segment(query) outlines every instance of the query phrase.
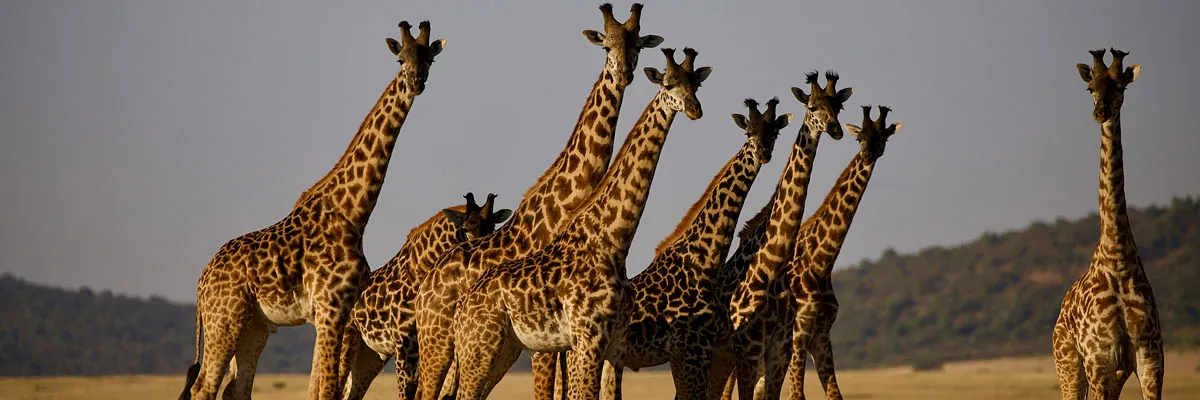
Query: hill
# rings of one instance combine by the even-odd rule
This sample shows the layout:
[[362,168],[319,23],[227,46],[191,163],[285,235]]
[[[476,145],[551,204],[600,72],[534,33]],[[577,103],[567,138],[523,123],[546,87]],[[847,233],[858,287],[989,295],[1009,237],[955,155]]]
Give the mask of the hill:
[[[1094,215],[1075,221],[1036,222],[1021,230],[1002,234],[988,233],[973,241],[958,246],[929,248],[907,256],[888,250],[880,258],[837,271],[833,277],[842,307],[833,334],[838,367],[853,368],[891,365],[936,365],[947,361],[1049,353],[1050,332],[1063,294],[1072,281],[1086,269],[1099,227],[1098,217]],[[174,304],[157,297],[145,299],[83,289],[73,291],[32,284],[10,275],[0,276],[0,375],[90,375],[148,373],[182,374],[193,359],[195,306]],[[1173,200],[1169,206],[1131,209],[1131,221],[1160,307],[1168,348],[1200,348],[1200,277],[1200,199],[1186,198]],[[271,338],[259,364],[262,372],[308,372],[314,335],[312,327],[281,328]],[[523,359],[516,368],[528,369],[528,361]]]

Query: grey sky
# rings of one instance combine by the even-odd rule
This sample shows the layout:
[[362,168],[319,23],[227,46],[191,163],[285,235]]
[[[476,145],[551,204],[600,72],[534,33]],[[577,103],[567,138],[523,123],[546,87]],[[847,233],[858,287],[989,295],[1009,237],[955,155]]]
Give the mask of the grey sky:
[[[83,285],[192,302],[198,273],[223,242],[268,225],[285,215],[298,195],[330,168],[397,67],[383,40],[398,35],[397,21],[431,19],[434,36],[449,40],[401,133],[382,195],[368,228],[365,247],[372,266],[382,265],[399,247],[410,228],[469,191],[498,193],[501,206],[512,208],[562,147],[603,62],[603,53],[578,32],[602,27],[596,2],[499,3],[403,2],[342,3],[127,1],[22,1],[0,5],[0,181],[5,194],[0,213],[0,269],[37,281],[72,287]],[[1081,216],[1096,209],[1099,127],[1090,118],[1091,104],[1073,64],[1091,60],[1085,50],[1112,46],[1132,52],[1127,62],[1144,64],[1142,74],[1129,90],[1123,113],[1129,201],[1140,206],[1200,191],[1199,132],[1189,124],[1199,106],[1197,2],[972,1],[874,2],[702,2],[647,3],[642,33],[663,35],[666,47],[694,47],[714,72],[699,93],[706,117],[675,122],[629,262],[631,273],[643,269],[654,248],[744,139],[728,116],[743,111],[742,98],[780,96],[783,112],[803,112],[787,88],[801,85],[806,70],[835,68],[855,91],[842,122],[860,123],[859,104],[892,105],[892,120],[904,123],[878,167],[840,259],[843,265],[876,256],[888,246],[904,251],[970,240],[983,232],[1020,228],[1034,219]],[[813,211],[858,146],[849,139],[821,144],[808,209]],[[627,93],[619,128],[621,140],[656,89],[639,73]],[[777,181],[782,161],[765,166],[743,213],[743,221],[762,206]],[[798,125],[792,125],[776,149],[776,160],[783,160]],[[661,54],[643,51],[641,66],[663,67]],[[629,3],[617,3],[618,18],[625,19]]]

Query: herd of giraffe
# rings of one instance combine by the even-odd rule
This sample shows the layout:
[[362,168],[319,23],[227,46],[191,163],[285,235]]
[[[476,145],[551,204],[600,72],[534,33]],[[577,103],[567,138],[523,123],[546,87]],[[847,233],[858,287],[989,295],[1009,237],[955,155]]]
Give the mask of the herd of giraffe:
[[[791,88],[806,113],[772,197],[738,232],[740,241],[732,256],[728,255],[744,202],[762,166],[770,161],[777,136],[790,124],[793,114],[777,112],[778,100],[744,102],[749,111],[732,117],[746,139],[667,238],[662,241],[645,271],[629,279],[625,260],[641,219],[663,146],[679,112],[694,120],[703,114],[697,91],[713,69],[696,66],[697,51],[685,47],[682,63],[665,47],[666,69],[645,68],[645,76],[658,90],[613,158],[614,132],[626,87],[632,83],[640,51],[663,43],[658,35],[640,35],[641,4],[634,4],[626,22],[616,20],[610,4],[603,4],[604,31],[584,30],[584,37],[606,51],[605,62],[564,149],[513,210],[495,208],[495,195],[489,194],[482,207],[469,192],[465,204],[441,210],[412,230],[398,253],[382,267],[371,272],[361,247],[364,229],[376,203],[399,132],[416,96],[424,91],[429,68],[447,42],[430,39],[430,23],[422,22],[415,38],[408,22],[400,22],[401,40],[386,39],[401,66],[332,170],[303,194],[283,220],[225,243],[201,274],[197,297],[197,353],[181,398],[214,399],[228,372],[225,399],[249,399],[257,362],[269,336],[278,326],[315,325],[317,334],[308,397],[314,399],[361,399],[388,359],[394,357],[399,399],[485,398],[523,351],[532,351],[537,398],[621,398],[622,371],[669,364],[678,399],[698,399],[739,398],[778,398],[789,370],[792,398],[802,400],[805,362],[811,356],[827,399],[842,399],[835,376],[830,331],[839,309],[830,274],[877,162],[901,124],[887,122],[889,107],[863,108],[862,125],[844,124],[861,145],[817,210],[803,220],[808,186],[820,137],[843,138],[839,115],[854,89],[837,87],[839,75],[829,70],[823,88],[815,71],[805,76],[809,89]],[[1163,372],[1162,341],[1154,299],[1130,231],[1124,196],[1119,119],[1124,90],[1139,74],[1139,64],[1122,69],[1125,53],[1114,49],[1111,67],[1098,49],[1093,66],[1077,66],[1095,101],[1094,118],[1102,127],[1100,203],[1103,231],[1091,267],[1067,292],[1054,333],[1054,355],[1064,399],[1115,398],[1130,374],[1137,374],[1146,399],[1160,398]]]

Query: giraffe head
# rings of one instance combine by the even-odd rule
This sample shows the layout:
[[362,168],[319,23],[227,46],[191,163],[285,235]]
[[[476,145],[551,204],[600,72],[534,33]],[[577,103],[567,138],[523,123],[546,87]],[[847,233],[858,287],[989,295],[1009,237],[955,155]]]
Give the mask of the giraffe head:
[[1110,48],[1113,58],[1112,66],[1106,66],[1103,59],[1105,53],[1104,49],[1089,51],[1093,58],[1093,65],[1089,66],[1082,63],[1076,65],[1081,78],[1088,84],[1088,91],[1091,95],[1094,103],[1093,117],[1097,122],[1102,124],[1116,121],[1119,117],[1126,87],[1136,79],[1140,72],[1140,64],[1135,64],[1123,69],[1123,59],[1130,53]]
[[464,211],[460,211],[452,208],[443,210],[445,217],[456,225],[456,238],[461,241],[467,241],[493,233],[496,226],[502,223],[512,215],[512,211],[508,209],[494,210],[494,200],[497,196],[489,193],[484,206],[479,206],[475,201],[473,193],[467,193],[464,197],[467,201]]
[[806,83],[810,84],[810,93],[805,93],[801,88],[795,87],[790,88],[797,100],[806,106],[804,125],[812,134],[817,135],[821,132],[826,132],[835,140],[841,139],[843,135],[838,116],[844,104],[851,96],[854,88],[835,89],[839,77],[836,72],[830,70],[825,73],[827,81],[826,87],[822,88],[819,83],[817,70],[806,74]]
[[603,12],[604,22],[604,33],[593,30],[584,30],[583,35],[594,44],[603,48],[607,52],[605,71],[611,74],[620,86],[624,87],[632,82],[634,68],[636,67],[641,49],[657,47],[663,41],[662,37],[655,35],[639,36],[642,4],[634,3],[631,8],[631,13],[626,22],[622,23],[614,18],[611,4],[605,3],[598,8]]
[[388,47],[396,57],[401,66],[399,77],[406,86],[417,94],[421,94],[424,90],[429,68],[434,61],[435,56],[443,50],[446,40],[441,38],[430,43],[430,22],[422,21],[419,25],[419,36],[414,38],[410,31],[411,25],[406,21],[401,21],[399,25],[401,32],[401,41],[390,38],[386,39]]
[[701,105],[696,96],[696,92],[709,75],[713,68],[709,67],[694,68],[694,58],[699,54],[692,48],[684,48],[685,58],[682,64],[676,63],[674,56],[675,49],[665,48],[662,50],[667,60],[666,72],[661,72],[653,67],[646,67],[644,71],[651,82],[660,86],[658,95],[666,104],[668,109],[678,112],[684,112],[690,119],[695,120],[701,118],[703,114]]
[[757,161],[764,164],[770,162],[776,139],[780,131],[788,125],[793,118],[793,114],[789,113],[776,117],[776,106],[779,102],[778,98],[773,98],[767,102],[767,108],[765,113],[759,113],[758,104],[754,99],[746,99],[744,103],[749,110],[747,115],[733,114],[734,122],[739,128],[743,129],[748,137],[747,141],[756,149]]
[[866,104],[863,108],[863,122],[861,127],[849,123],[845,124],[847,128],[860,144],[860,154],[870,162],[876,161],[884,152],[888,138],[899,130],[902,124],[896,123],[888,125],[886,121],[887,115],[891,110],[885,106],[878,106],[879,112],[879,119],[872,121],[870,115],[872,107]]

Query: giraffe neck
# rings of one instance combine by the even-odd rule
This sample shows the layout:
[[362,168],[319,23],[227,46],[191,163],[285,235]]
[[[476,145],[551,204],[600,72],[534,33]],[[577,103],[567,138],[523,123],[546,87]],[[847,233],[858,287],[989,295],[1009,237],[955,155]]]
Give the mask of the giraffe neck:
[[[681,222],[677,232],[666,238],[660,247],[659,256],[669,251],[677,251],[695,259],[690,265],[703,271],[715,271],[721,266],[726,257],[733,238],[733,234],[747,195],[762,166],[755,154],[756,150],[752,144],[747,142],[722,169],[712,181],[698,202]],[[702,251],[693,251],[696,247]]]
[[321,206],[327,207],[340,214],[360,231],[364,229],[375,205],[386,174],[397,136],[406,118],[416,94],[408,88],[398,74],[386,88],[375,105],[366,117],[343,155],[330,171],[301,196],[295,207],[311,203],[315,198],[322,202]]
[[841,249],[853,219],[872,174],[875,163],[859,153],[851,161],[839,177],[822,204],[802,226],[800,244],[794,250],[796,256],[805,268],[811,268],[814,274],[819,277],[828,278]]
[[[458,227],[439,212],[437,216],[433,217],[427,227],[418,231],[414,229],[413,235],[408,238],[399,252],[397,257],[403,257],[402,267],[406,268],[408,275],[414,279],[412,282],[420,282],[429,272],[441,256],[460,240],[456,237]],[[460,210],[466,210],[465,205],[453,208]]]
[[662,149],[677,112],[666,107],[666,102],[661,91],[650,103],[632,129],[617,157],[598,188],[585,203],[573,220],[576,233],[584,235],[595,243],[609,247],[623,261],[641,218]]
[[768,220],[762,236],[761,242],[745,275],[731,300],[731,310],[737,324],[744,321],[767,300],[767,289],[769,284],[776,281],[775,276],[785,260],[792,255],[803,214],[811,172],[821,132],[814,134],[805,126],[798,135],[781,178],[771,200]]
[[514,246],[538,248],[547,241],[569,221],[568,217],[594,190],[608,169],[613,150],[615,128],[626,87],[617,83],[617,76],[607,68],[601,72],[587,99],[565,148],[554,162],[525,194],[523,199],[515,210],[512,220],[499,229],[510,233],[497,237],[515,238]]
[[1099,243],[1100,251],[1112,257],[1129,260],[1136,256],[1137,251],[1129,224],[1126,204],[1120,119],[1119,115],[1110,123],[1101,124],[1102,129],[1100,179],[1099,190],[1099,211],[1101,222],[1101,235]]

